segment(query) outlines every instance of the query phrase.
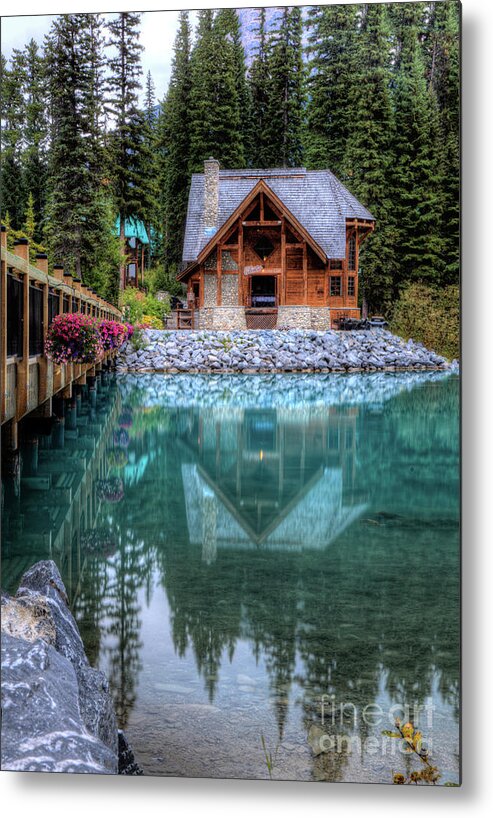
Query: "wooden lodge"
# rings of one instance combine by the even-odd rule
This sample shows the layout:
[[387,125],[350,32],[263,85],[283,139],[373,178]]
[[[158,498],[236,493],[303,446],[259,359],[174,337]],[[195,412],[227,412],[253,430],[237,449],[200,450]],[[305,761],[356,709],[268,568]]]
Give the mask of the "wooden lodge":
[[183,252],[183,268],[178,278],[187,284],[188,306],[193,315],[193,326],[208,329],[314,328],[323,329],[336,326],[341,317],[359,317],[358,298],[359,246],[374,229],[375,218],[328,170],[308,172],[305,168],[253,170],[221,170],[218,162],[211,158],[204,163],[204,173],[192,175]]
[[108,352],[96,364],[75,364],[57,365],[44,355],[44,340],[46,331],[56,315],[69,312],[86,314],[99,318],[121,320],[121,312],[76,278],[60,264],[54,266],[51,274],[48,269],[48,257],[44,254],[37,254],[35,264],[30,263],[28,239],[17,240],[11,253],[7,247],[7,230],[1,225],[1,381],[2,385],[1,406],[2,442],[8,452],[18,450],[18,425],[21,420],[26,428],[36,421],[40,427],[53,417],[54,407],[62,414],[64,401],[72,401],[78,389],[89,385],[94,390],[100,372],[114,353]]

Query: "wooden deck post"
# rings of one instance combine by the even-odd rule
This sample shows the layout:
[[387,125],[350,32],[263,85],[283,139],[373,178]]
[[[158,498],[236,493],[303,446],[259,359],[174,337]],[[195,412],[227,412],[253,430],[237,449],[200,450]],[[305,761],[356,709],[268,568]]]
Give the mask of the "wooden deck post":
[[308,291],[307,293],[308,288],[307,267],[307,247],[306,240],[303,244],[303,304],[306,305],[308,301]]
[[239,296],[239,306],[245,306],[245,285],[244,262],[244,242],[243,223],[241,217],[238,232],[238,266],[239,284],[238,288]]
[[[39,364],[39,377],[38,400],[41,402],[47,401],[51,396],[53,388],[53,364],[44,354]],[[48,309],[49,301],[49,286],[48,277],[42,289],[43,295],[43,312],[42,316],[43,328],[43,340],[47,333],[49,322],[49,313]],[[36,266],[48,276],[48,260],[46,254],[37,254],[36,259]]]
[[285,219],[283,216],[281,222],[281,280],[279,290],[279,303],[283,306],[286,302],[286,242]]
[[[29,379],[29,305],[30,285],[28,268],[26,264],[26,271],[23,276],[23,293],[22,326],[23,346],[21,359],[17,367],[17,403],[16,416],[20,417],[27,411],[28,401]],[[27,239],[19,239],[14,244],[15,254],[21,258],[28,262],[29,258],[29,245]]]

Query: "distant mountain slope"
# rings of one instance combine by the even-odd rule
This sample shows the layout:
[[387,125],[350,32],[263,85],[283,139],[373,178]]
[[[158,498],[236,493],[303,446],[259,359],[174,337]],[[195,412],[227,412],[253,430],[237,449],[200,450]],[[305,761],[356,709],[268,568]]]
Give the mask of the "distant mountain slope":
[[[247,68],[250,66],[256,54],[257,46],[257,35],[259,24],[261,7],[253,7],[251,8],[240,8],[236,10],[240,21],[242,34],[242,40],[245,52]],[[283,8],[282,6],[265,8],[266,16],[266,28],[267,32],[275,30],[279,23]],[[304,6],[302,9],[303,19],[306,19],[310,6]],[[304,32],[303,40],[303,44],[306,45],[306,32]]]

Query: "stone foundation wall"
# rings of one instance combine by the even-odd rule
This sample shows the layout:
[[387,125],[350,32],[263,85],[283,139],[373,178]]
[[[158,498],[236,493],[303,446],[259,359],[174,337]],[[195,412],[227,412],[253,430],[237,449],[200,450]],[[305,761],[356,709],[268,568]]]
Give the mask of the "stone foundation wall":
[[222,306],[229,306],[238,307],[238,275],[230,275],[232,274],[224,275],[223,273],[221,289],[222,295]]
[[330,329],[331,313],[331,309],[328,307],[310,307],[310,313],[311,321],[310,328],[319,331],[327,331]]
[[311,329],[311,307],[299,305],[297,306],[290,306],[282,305],[278,309],[277,329]]
[[220,307],[203,307],[198,314],[198,328],[202,330],[239,330],[246,329],[246,323],[244,307],[222,306]]

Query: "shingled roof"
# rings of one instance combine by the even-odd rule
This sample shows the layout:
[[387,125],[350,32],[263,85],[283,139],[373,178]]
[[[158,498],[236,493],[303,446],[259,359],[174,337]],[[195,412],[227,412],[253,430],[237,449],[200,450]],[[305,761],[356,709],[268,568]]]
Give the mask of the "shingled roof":
[[[217,229],[221,227],[257,184],[260,179],[272,190],[324,251],[328,258],[340,259],[345,257],[346,219],[356,218],[374,221],[374,217],[329,170],[308,171],[304,168],[279,169],[244,169],[219,171],[219,207]],[[183,251],[183,261],[187,264],[196,260],[200,252],[212,237],[204,231],[204,174],[192,174]]]

